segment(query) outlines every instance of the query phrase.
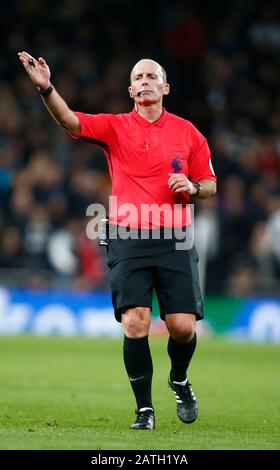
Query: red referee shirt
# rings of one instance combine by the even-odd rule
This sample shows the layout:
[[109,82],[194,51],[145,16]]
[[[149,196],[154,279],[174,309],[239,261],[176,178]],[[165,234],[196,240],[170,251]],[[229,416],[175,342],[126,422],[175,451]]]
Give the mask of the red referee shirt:
[[[112,197],[113,203],[110,208],[110,222],[137,228],[155,228],[167,226],[186,226],[191,222],[188,204],[190,197],[185,193],[175,193],[168,188],[168,174],[172,172],[182,172],[190,179],[194,181],[206,178],[217,180],[211,164],[209,147],[205,138],[192,123],[168,112],[164,109],[160,118],[152,124],[146,120],[134,110],[126,114],[102,114],[92,115],[79,112],[74,113],[79,117],[81,128],[81,135],[72,137],[102,146],[105,153],[112,181]],[[151,204],[153,215],[151,219]]]

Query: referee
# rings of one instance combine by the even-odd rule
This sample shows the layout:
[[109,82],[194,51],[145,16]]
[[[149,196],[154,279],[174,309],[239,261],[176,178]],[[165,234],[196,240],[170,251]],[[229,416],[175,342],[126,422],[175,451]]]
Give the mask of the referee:
[[[137,405],[135,422],[131,425],[131,429],[155,429],[155,416],[151,393],[153,368],[148,338],[150,324],[153,289],[157,292],[161,317],[165,322],[169,335],[167,350],[171,361],[171,367],[168,383],[176,398],[178,418],[185,423],[193,423],[198,415],[198,404],[187,375],[187,370],[196,347],[195,322],[203,318],[203,309],[197,269],[198,256],[194,244],[188,243],[185,249],[178,249],[176,229],[181,229],[187,240],[191,221],[189,207],[190,197],[207,198],[216,193],[216,178],[211,164],[209,147],[205,138],[192,123],[168,112],[162,106],[163,96],[168,94],[170,90],[165,71],[156,61],[142,58],[132,69],[128,91],[134,103],[133,110],[126,114],[103,114],[91,115],[72,111],[51,84],[49,67],[43,58],[36,60],[24,51],[18,53],[19,58],[41,96],[46,107],[55,120],[75,138],[101,146],[106,156],[112,181],[112,195],[117,206],[110,212],[110,232],[115,235],[109,240],[108,253],[112,299],[116,320],[122,323],[124,334],[123,356],[126,369],[135,397]],[[127,226],[133,235],[128,239],[125,235]],[[158,208],[154,218],[151,214],[150,207]],[[127,211],[130,207],[130,218],[128,224]]]

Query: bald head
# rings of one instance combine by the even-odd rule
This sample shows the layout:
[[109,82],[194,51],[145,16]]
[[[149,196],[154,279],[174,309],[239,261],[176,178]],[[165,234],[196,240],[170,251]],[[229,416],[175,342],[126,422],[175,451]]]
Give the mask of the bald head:
[[162,79],[163,83],[167,83],[167,77],[166,73],[164,69],[160,64],[155,61],[151,59],[142,59],[136,63],[133,68],[130,75],[130,84],[133,76],[138,73],[138,71],[142,69],[144,67],[145,69],[149,68],[153,72],[157,73],[158,75],[162,77]]

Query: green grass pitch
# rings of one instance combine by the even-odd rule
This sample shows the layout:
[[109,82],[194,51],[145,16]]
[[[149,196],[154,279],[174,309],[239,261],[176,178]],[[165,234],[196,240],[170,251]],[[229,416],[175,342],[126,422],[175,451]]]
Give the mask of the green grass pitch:
[[174,396],[167,386],[169,359],[166,352],[166,338],[151,337],[150,341],[154,362],[153,396],[156,413],[156,431],[133,431],[128,428],[134,418],[135,405],[122,361],[122,339],[61,338],[57,337],[4,337],[0,338],[0,449],[86,449],[90,450],[117,449],[161,449],[165,450],[218,449],[280,449],[280,345],[232,343],[219,339],[200,339],[189,373],[200,407],[199,419],[193,424],[186,425],[177,420]]

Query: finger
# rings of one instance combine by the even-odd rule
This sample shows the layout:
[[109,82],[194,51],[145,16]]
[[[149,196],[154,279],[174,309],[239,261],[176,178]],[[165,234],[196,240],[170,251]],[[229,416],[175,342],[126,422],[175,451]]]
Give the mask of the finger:
[[31,58],[33,58],[32,55],[25,51],[22,51],[21,54],[22,57],[26,59],[24,60],[27,60]]
[[170,179],[168,183],[169,185],[169,187],[173,187],[174,185],[175,184],[179,182],[183,183],[183,181],[177,178],[174,178]]
[[27,60],[20,54],[22,53],[18,53],[19,60],[23,63],[25,61]]
[[173,187],[173,189],[172,187],[173,191],[177,191],[175,190],[180,189],[186,190],[186,188],[185,184],[181,182],[177,182]]
[[187,191],[183,188],[179,188],[174,191],[177,193],[181,192],[185,192]]
[[26,61],[27,59],[24,53],[22,52],[18,52],[18,56],[21,61]]
[[176,174],[172,173],[174,174],[169,174],[169,180],[171,180],[172,179],[178,181],[176,180],[180,180],[185,181],[186,179],[185,175],[178,173]]
[[29,54],[27,52],[23,51],[18,53],[18,56],[20,60],[23,64],[26,69],[27,70],[32,71],[36,64],[36,60]]
[[174,174],[170,176],[168,180],[169,184],[171,182],[174,182],[178,181],[178,175],[174,175]]
[[28,70],[26,69],[31,70],[31,68],[33,68],[33,65],[32,67],[30,66],[32,65],[28,64],[28,60],[26,59],[27,58],[21,55],[19,55],[19,59],[25,68],[26,70]]
[[174,190],[175,187],[177,187],[177,183],[175,182],[168,187],[173,190]]
[[43,66],[46,66],[47,65],[45,60],[41,57],[39,57],[38,60],[39,64]]
[[33,58],[29,58],[28,60],[28,64],[31,66],[35,67],[35,63]]
[[168,179],[168,183],[173,182],[171,181],[176,181],[176,178],[174,174],[172,175],[170,175]]

